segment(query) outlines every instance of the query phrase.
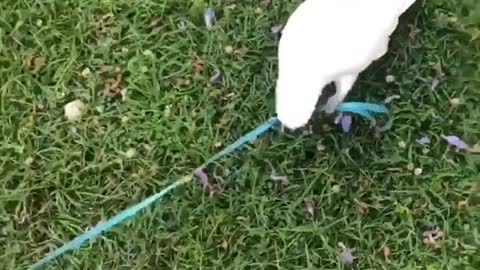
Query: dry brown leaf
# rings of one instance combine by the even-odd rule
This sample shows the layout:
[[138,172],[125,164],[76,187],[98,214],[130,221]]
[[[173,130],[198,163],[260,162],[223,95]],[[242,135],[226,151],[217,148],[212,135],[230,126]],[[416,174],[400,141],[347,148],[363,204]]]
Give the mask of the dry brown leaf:
[[98,71],[97,72],[98,75],[106,77],[112,76],[116,76],[117,74],[122,72],[122,69],[118,66],[106,65],[102,65]]
[[104,93],[107,96],[111,96],[111,97],[115,96],[120,93],[122,89],[121,86],[123,79],[121,72],[120,74],[117,74],[116,79],[112,82],[105,84]]
[[193,70],[195,75],[199,75],[203,69],[204,65],[204,61],[201,59],[197,57],[197,58],[192,65]]
[[30,217],[30,216],[25,208],[21,209],[23,210],[16,211],[16,215],[15,218],[17,223],[20,224],[20,225],[25,223]]
[[464,200],[458,202],[457,206],[458,210],[462,211],[468,208],[469,204],[469,202],[468,198]]
[[228,126],[228,125],[232,120],[232,119],[224,117],[222,117],[219,122],[219,123],[216,124],[216,128],[222,129]]
[[305,204],[306,211],[309,217],[312,218],[315,216],[315,206],[314,202],[310,201],[307,201]]
[[27,70],[33,71],[37,71],[45,65],[45,58],[34,55],[29,55],[27,58],[25,66]]
[[383,255],[386,261],[389,261],[389,258],[391,254],[391,251],[389,247],[385,246],[383,249]]
[[234,54],[235,54],[242,58],[246,56],[248,52],[248,49],[243,47],[242,48],[234,50]]
[[414,40],[418,34],[422,32],[421,30],[412,25],[409,25],[410,29],[409,38],[412,40]]
[[356,210],[359,215],[364,215],[368,209],[368,204],[359,200],[356,199],[354,200],[356,205]]
[[154,20],[153,18],[148,26],[149,28],[153,29],[157,27],[158,27],[158,24],[159,26],[161,20],[159,19],[161,18],[154,18]]
[[444,235],[444,232],[438,228],[434,229],[436,230],[429,230],[422,232],[423,240],[422,242],[427,245],[431,246],[436,249],[441,248],[441,245],[437,240],[441,239]]
[[445,72],[444,74],[443,69],[441,63],[436,63],[435,65],[434,63],[433,70],[435,71],[436,77],[437,78],[441,78],[445,76]]
[[260,2],[260,6],[264,8],[268,7],[271,3],[271,0],[263,0]]
[[114,21],[114,16],[112,13],[110,13],[100,16],[97,16],[95,23],[96,29],[100,31],[100,32],[104,32],[108,31],[108,27],[109,28],[113,25]]
[[128,90],[127,88],[123,88],[120,92],[121,98],[122,96],[122,101],[125,102],[127,101],[128,95]]
[[89,68],[87,66],[86,68],[82,70],[81,75],[85,78],[89,77],[91,74],[91,72]]
[[480,143],[476,143],[478,144],[473,145],[469,150],[470,153],[474,153],[476,154],[480,153]]

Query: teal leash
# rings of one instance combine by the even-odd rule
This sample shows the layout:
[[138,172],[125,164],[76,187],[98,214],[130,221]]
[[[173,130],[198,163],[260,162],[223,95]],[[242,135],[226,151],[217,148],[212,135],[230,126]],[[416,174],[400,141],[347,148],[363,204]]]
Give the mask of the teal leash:
[[[159,192],[126,209],[104,222],[94,227],[65,244],[61,247],[49,253],[43,258],[29,268],[31,270],[38,269],[58,257],[67,252],[78,248],[85,242],[94,238],[107,230],[131,217],[135,215],[145,208],[157,201],[176,188],[189,182],[193,179],[192,174],[190,174],[169,185]],[[273,127],[279,122],[277,118],[273,117],[250,132],[241,137],[236,141],[212,157],[200,167],[195,170],[202,169],[209,164],[214,162],[226,155],[230,154],[247,143],[256,139],[261,135]]]
[[[169,185],[157,193],[150,196],[138,203],[126,209],[109,219],[105,223],[101,223],[75,238],[61,247],[50,252],[43,258],[29,268],[30,270],[39,269],[51,261],[67,252],[78,248],[83,244],[120,223],[135,215],[145,208],[164,197],[167,194],[178,187],[192,181],[192,173],[180,179]],[[273,117],[250,132],[242,136],[236,141],[225,148],[206,161],[203,165],[193,171],[203,170],[208,165],[216,161],[222,157],[232,153],[247,143],[256,139],[262,134],[275,127],[279,122],[277,118]],[[336,111],[343,112],[351,112],[362,116],[371,121],[376,121],[371,114],[380,113],[388,113],[388,109],[383,105],[371,103],[351,102],[347,102],[339,105]]]

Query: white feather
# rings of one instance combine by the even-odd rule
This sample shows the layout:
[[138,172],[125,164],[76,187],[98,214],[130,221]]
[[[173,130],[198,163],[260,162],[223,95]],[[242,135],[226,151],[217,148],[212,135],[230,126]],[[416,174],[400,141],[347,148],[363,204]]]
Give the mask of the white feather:
[[352,87],[359,73],[365,69],[374,61],[384,55],[387,51],[390,36],[397,26],[399,16],[413,4],[416,0],[306,0],[293,12],[283,30],[279,45],[278,58],[279,63],[278,78],[276,88],[276,109],[279,120],[290,129],[295,129],[304,125],[309,121],[322,90],[329,83],[334,81],[338,92],[326,103],[325,112],[332,113],[340,102],[341,103]]

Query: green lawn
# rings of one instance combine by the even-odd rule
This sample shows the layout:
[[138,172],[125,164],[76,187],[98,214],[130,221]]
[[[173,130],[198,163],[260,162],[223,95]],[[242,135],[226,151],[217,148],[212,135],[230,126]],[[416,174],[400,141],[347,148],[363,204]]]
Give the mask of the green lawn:
[[[354,250],[354,269],[450,269],[455,270],[480,269],[480,212],[478,206],[480,155],[449,147],[441,135],[457,135],[472,146],[480,140],[480,2],[476,0],[431,0],[421,4],[402,21],[388,54],[364,73],[347,100],[379,102],[395,93],[401,96],[390,105],[393,127],[380,138],[375,136],[365,120],[355,119],[352,133],[344,134],[330,121],[312,135],[296,136],[271,133],[253,144],[250,149],[224,159],[208,170],[211,180],[217,183],[221,191],[211,196],[197,184],[178,189],[166,199],[93,241],[49,264],[48,269],[347,269],[340,261],[340,242]],[[284,22],[299,1],[274,0],[265,8],[260,1],[211,1],[218,14],[218,23],[211,31],[207,30],[201,17],[202,9],[190,8],[192,1],[182,0],[46,0],[2,0],[0,8],[0,269],[25,269],[56,247],[193,170],[225,145],[274,115],[274,90],[276,75],[276,43],[269,32],[271,26]],[[87,109],[78,123],[69,123],[64,116],[64,105],[78,98]],[[438,227],[445,234],[435,245],[422,243],[422,232]],[[222,71],[223,83],[208,83],[216,68]],[[432,139],[430,146],[423,146],[416,141],[426,135]],[[305,203],[315,205],[315,216],[307,215]],[[282,185],[273,176],[285,176],[289,180]],[[386,75],[393,75],[397,81],[389,84],[385,81]],[[448,104],[457,97],[459,106]]]

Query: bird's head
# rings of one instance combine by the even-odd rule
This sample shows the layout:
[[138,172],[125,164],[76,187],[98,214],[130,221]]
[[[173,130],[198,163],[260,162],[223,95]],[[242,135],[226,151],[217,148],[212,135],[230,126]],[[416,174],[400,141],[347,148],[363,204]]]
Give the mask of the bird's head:
[[297,129],[306,125],[310,119],[314,111],[319,97],[321,93],[322,86],[318,87],[318,81],[315,83],[310,83],[305,81],[301,82],[296,82],[292,80],[285,79],[281,75],[277,81],[276,90],[276,112],[279,120],[286,128],[293,130]]

